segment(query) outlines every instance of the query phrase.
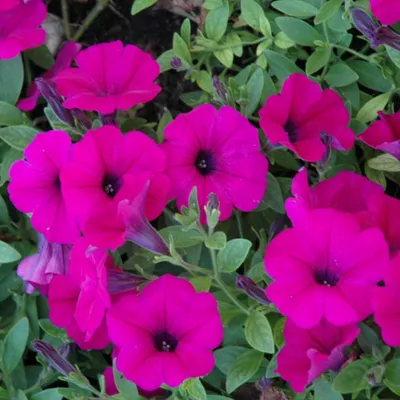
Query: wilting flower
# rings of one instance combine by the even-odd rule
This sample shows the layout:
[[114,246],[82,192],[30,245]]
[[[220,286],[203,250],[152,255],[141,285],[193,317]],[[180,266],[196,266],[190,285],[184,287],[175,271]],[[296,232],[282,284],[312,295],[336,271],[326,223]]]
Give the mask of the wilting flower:
[[[37,47],[45,43],[46,37],[45,31],[39,27],[45,19],[47,14],[46,7],[41,0],[31,0],[27,2],[22,1],[17,5],[7,11],[0,12],[0,59],[10,59],[15,57],[25,50]],[[5,2],[10,4],[10,1]]]
[[372,196],[382,194],[384,191],[380,185],[370,181],[363,176],[350,171],[341,171],[335,176],[322,181],[318,183],[313,187],[309,187],[307,170],[303,167],[292,180],[292,193],[294,197],[288,199],[285,204],[286,212],[294,224],[298,216],[309,211],[320,208],[332,208],[336,210],[352,213],[358,220],[363,221],[371,216],[368,207],[368,201]]
[[168,178],[163,173],[166,162],[164,152],[152,139],[140,132],[130,132],[123,135],[119,129],[113,126],[105,126],[94,130],[88,131],[80,142],[75,145],[71,162],[66,165],[61,174],[62,190],[67,203],[72,213],[76,215],[85,234],[85,224],[92,216],[96,216],[100,212],[107,211],[104,215],[105,221],[99,221],[105,226],[113,227],[119,219],[118,212],[118,205],[123,199],[132,200],[142,191],[148,180],[150,184],[145,207],[145,214],[148,219],[152,220],[159,216],[165,206],[170,187]]
[[386,25],[392,25],[400,21],[400,3],[396,0],[370,0],[371,10],[375,17],[382,23]]
[[355,25],[359,31],[363,33],[369,40],[372,48],[374,49],[381,45],[385,44],[394,48],[400,51],[400,35],[395,32],[389,28],[381,25],[371,18],[370,15],[363,10],[358,8],[351,9],[351,15]]
[[86,239],[79,239],[72,248],[71,257],[67,276],[59,275],[54,277],[49,286],[50,320],[56,325],[65,329],[70,337],[83,349],[101,349],[107,346],[109,341],[105,319],[106,310],[110,307],[111,301],[107,288],[107,267],[112,267],[112,262],[106,251],[91,247]]
[[283,231],[273,239],[266,249],[265,266],[267,272],[274,282],[267,287],[267,297],[276,305],[280,312],[302,328],[310,328],[319,324],[324,317],[333,325],[341,326],[361,321],[373,311],[369,300],[376,285],[382,279],[389,256],[388,246],[381,231],[376,228],[361,229],[356,219],[349,214],[330,209],[319,209],[308,213],[297,219],[293,228]]
[[284,333],[285,345],[277,356],[277,371],[283,379],[289,381],[291,387],[294,391],[299,393],[303,392],[306,386],[311,383],[325,372],[331,370],[338,371],[346,360],[345,347],[352,344],[359,334],[359,329],[356,324],[351,324],[340,327],[331,324],[324,319],[316,326],[310,329],[304,329],[299,327],[292,321],[288,319],[285,324]]
[[[169,252],[168,247],[162,238],[152,226],[146,217],[146,206],[150,181],[147,181],[141,190],[132,201],[126,199],[119,202],[117,212],[117,217],[110,219],[109,215],[115,211],[112,204],[105,208],[99,208],[94,212],[85,225],[85,233],[92,243],[100,247],[115,249],[123,245],[126,241],[130,241],[154,253],[167,255]],[[169,185],[164,185],[165,193],[159,192],[160,195],[166,196]]]
[[[80,50],[82,45],[74,42],[67,42],[59,52],[56,58],[55,64],[43,75],[42,79],[48,80],[52,80],[62,71],[70,67],[73,60]],[[36,107],[38,100],[40,96],[40,92],[36,84],[36,79],[29,87],[27,91],[28,98],[22,99],[18,102],[18,106],[21,110],[26,111],[31,111]]]
[[38,253],[27,257],[18,265],[17,274],[26,282],[25,289],[27,293],[32,293],[39,286],[41,293],[46,293],[48,284],[50,283],[54,275],[64,275],[67,273],[71,250],[71,246],[57,243],[50,243],[43,234],[39,234]]
[[107,320],[110,337],[113,342],[120,350],[117,356],[117,368],[126,378],[132,381],[145,390],[154,390],[158,388],[164,383],[172,387],[178,387],[185,379],[207,375],[213,370],[215,361],[212,350],[220,345],[224,333],[215,298],[209,293],[197,293],[192,285],[187,281],[167,274],[147,285],[139,295],[125,295],[113,304],[107,316]]
[[400,252],[400,200],[384,194],[382,194],[373,196],[369,202],[370,219],[369,217],[366,225],[378,227],[383,233],[388,244],[392,257]]
[[375,321],[380,327],[383,340],[390,346],[396,347],[400,347],[400,314],[399,310],[400,302],[400,254],[389,262],[384,279],[385,287],[376,287],[372,300]]
[[221,220],[225,220],[231,215],[233,207],[243,211],[252,211],[260,204],[266,188],[268,163],[265,157],[261,153],[257,129],[252,126],[245,118],[232,108],[227,106],[223,107],[217,111],[215,107],[209,104],[205,104],[198,107],[189,113],[180,115],[166,127],[165,134],[166,140],[162,146],[167,155],[167,174],[171,180],[172,194],[176,198],[179,209],[188,204],[189,195],[193,187],[197,187],[198,198],[202,216],[202,222],[205,223],[204,207],[207,203],[209,193],[215,193],[220,203]]
[[61,192],[60,173],[69,159],[71,148],[71,140],[67,133],[62,131],[50,131],[37,135],[31,144],[27,146],[24,152],[25,160],[15,162],[10,169],[10,183],[8,188],[11,200],[17,209],[25,213],[33,213],[31,220],[32,226],[39,232],[44,234],[48,241],[66,244],[72,244],[79,236],[79,231],[75,220],[67,208]]
[[378,112],[380,120],[374,121],[367,129],[364,133],[359,136],[362,141],[373,148],[390,154],[400,160],[400,111],[396,113],[389,115],[382,112]]
[[271,144],[280,144],[295,152],[298,156],[304,160],[312,162],[320,161],[326,152],[326,145],[323,141],[325,137],[330,136],[329,144],[332,149],[341,150],[349,150],[354,145],[354,133],[348,127],[350,116],[343,101],[337,93],[330,89],[322,90],[319,85],[303,75],[295,73],[289,76],[283,86],[280,94],[270,96],[264,106],[260,111],[260,124]]
[[20,4],[20,1],[18,0],[2,0],[0,3],[0,12],[6,11],[9,10],[14,7]]
[[131,45],[123,46],[122,42],[117,41],[90,46],[78,54],[76,58],[77,68],[67,69],[58,74],[55,78],[58,90],[66,99],[63,105],[67,108],[76,108],[89,111],[97,111],[103,114],[110,114],[117,110],[127,110],[139,103],[144,103],[150,101],[160,92],[161,88],[153,82],[159,74],[160,68],[156,61],[147,53],[135,46]]

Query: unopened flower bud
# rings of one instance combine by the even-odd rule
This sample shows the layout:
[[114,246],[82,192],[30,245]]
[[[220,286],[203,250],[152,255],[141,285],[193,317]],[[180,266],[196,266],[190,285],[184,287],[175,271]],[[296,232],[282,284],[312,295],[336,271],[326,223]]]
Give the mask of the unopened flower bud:
[[116,294],[125,292],[135,290],[141,285],[147,281],[146,279],[141,276],[128,273],[124,271],[116,269],[108,269],[107,274],[107,289],[110,294]]
[[173,59],[172,57],[171,64],[172,68],[177,69],[178,69],[182,66],[182,62],[180,58],[176,57],[174,57]]
[[217,94],[220,98],[221,100],[226,101],[227,99],[227,94],[228,92],[225,86],[221,81],[218,76],[215,75],[213,78],[213,83],[214,89],[215,89]]
[[211,232],[212,232],[218,223],[219,219],[221,213],[219,209],[220,205],[219,201],[215,193],[210,193],[208,197],[210,199],[209,200],[205,208],[206,214],[207,224]]
[[251,298],[255,300],[261,304],[269,306],[271,303],[267,298],[264,289],[256,285],[256,284],[251,278],[242,275],[238,275],[236,281],[236,287],[242,290]]

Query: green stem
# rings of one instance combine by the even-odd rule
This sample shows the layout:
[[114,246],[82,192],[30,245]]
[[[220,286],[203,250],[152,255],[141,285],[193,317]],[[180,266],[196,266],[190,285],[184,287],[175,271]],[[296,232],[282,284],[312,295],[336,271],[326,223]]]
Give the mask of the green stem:
[[109,0],[97,0],[97,3],[90,12],[83,22],[83,23],[79,29],[75,34],[73,38],[73,41],[78,41],[93,22],[104,9],[108,6]]
[[65,32],[65,33],[67,40],[71,40],[71,31],[69,15],[69,9],[68,0],[62,0],[62,15]]
[[252,42],[243,42],[236,44],[230,44],[218,46],[216,46],[212,48],[196,49],[192,49],[191,51],[192,53],[213,52],[222,50],[229,49],[242,46],[249,46],[261,43],[262,42],[268,40],[270,40],[270,38],[264,37],[259,39]]
[[242,221],[242,216],[241,212],[236,209],[235,210],[235,215],[236,217],[238,230],[240,238],[244,238],[243,226]]
[[220,288],[231,301],[234,304],[245,314],[248,316],[250,315],[250,311],[246,308],[234,297],[221,279],[219,273],[216,259],[216,255],[215,250],[211,249],[210,248],[210,252],[214,274],[214,279]]
[[347,52],[354,55],[355,56],[366,61],[371,62],[371,61],[370,57],[364,55],[359,52],[356,51],[341,45],[335,44],[330,44],[331,48],[336,48]]
[[2,366],[2,380],[7,390],[7,393],[11,396],[9,397],[14,398],[16,392],[11,378]]

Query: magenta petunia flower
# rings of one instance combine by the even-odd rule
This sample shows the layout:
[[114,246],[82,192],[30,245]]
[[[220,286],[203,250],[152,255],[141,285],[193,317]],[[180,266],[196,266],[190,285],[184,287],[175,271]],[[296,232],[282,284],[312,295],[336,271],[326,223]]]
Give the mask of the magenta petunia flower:
[[20,1],[18,0],[2,0],[0,3],[0,12],[6,11],[11,9],[12,8],[13,8],[20,4]]
[[266,249],[265,262],[266,273],[275,281],[267,287],[267,296],[277,307],[282,314],[289,317],[302,328],[310,328],[319,324],[324,317],[333,325],[342,326],[360,321],[367,317],[372,311],[369,299],[375,286],[383,277],[385,267],[389,258],[388,246],[381,231],[376,228],[361,230],[359,223],[352,215],[331,209],[318,209],[303,215],[303,218],[298,218],[293,228],[283,231],[274,238]]
[[62,195],[60,185],[60,172],[68,161],[71,149],[71,140],[67,133],[62,131],[50,131],[37,135],[30,145],[26,147],[24,154],[26,160],[16,161],[10,169],[10,183],[8,188],[11,200],[17,209],[25,213],[33,213],[31,220],[32,226],[39,232],[44,234],[49,242],[72,244],[79,236],[79,231],[75,220],[67,208]]
[[310,329],[304,329],[299,327],[289,319],[286,322],[284,330],[285,345],[277,356],[277,371],[284,380],[289,381],[292,389],[299,393],[303,392],[306,386],[311,383],[325,372],[329,370],[338,371],[346,360],[345,347],[352,344],[359,334],[359,329],[356,324],[351,324],[340,327],[331,324],[324,319],[316,326]]
[[166,159],[164,152],[154,141],[141,132],[130,132],[123,135],[119,129],[113,126],[105,126],[94,130],[88,131],[80,142],[75,145],[71,161],[66,165],[61,174],[62,189],[66,202],[74,215],[76,215],[85,234],[85,225],[92,215],[97,215],[99,211],[108,211],[104,216],[112,225],[118,218],[118,205],[123,199],[132,200],[140,193],[149,180],[150,185],[146,201],[146,216],[150,221],[159,216],[166,204],[170,187],[168,178],[164,174]]
[[[45,74],[44,72],[43,78],[49,80],[53,79],[62,71],[70,67],[73,60],[80,50],[82,45],[74,42],[67,42],[59,52],[56,58],[55,63]],[[35,82],[34,82],[28,87],[27,94],[28,97],[20,100],[17,105],[21,110],[25,111],[29,111],[33,110],[36,106],[40,96],[40,92]]]
[[397,0],[370,0],[371,10],[375,17],[383,24],[387,25],[391,25],[395,24],[400,21],[400,2]]
[[341,171],[335,176],[322,181],[318,183],[313,187],[309,187],[307,170],[303,167],[292,180],[292,193],[294,197],[287,199],[285,204],[286,212],[293,223],[295,223],[297,216],[309,211],[320,208],[332,208],[336,210],[352,213],[358,220],[363,221],[372,217],[368,209],[368,202],[374,195],[378,195],[384,192],[383,188],[379,185],[370,181],[363,176],[350,171]]
[[38,286],[42,294],[47,294],[47,288],[52,279],[56,275],[64,275],[67,273],[71,250],[71,246],[55,243],[48,242],[44,235],[39,234],[38,253],[27,257],[19,263],[17,270],[17,274],[25,281],[25,289],[27,293],[33,293]]
[[[47,9],[41,0],[30,0],[28,1],[22,1],[17,5],[6,11],[0,12],[0,59],[10,59],[15,57],[23,51],[28,49],[37,47],[45,43],[46,35],[45,30],[40,28],[47,15]],[[13,3],[8,1],[5,3]]]
[[369,202],[369,209],[371,217],[367,221],[367,226],[376,226],[382,231],[389,246],[392,257],[400,252],[400,200],[384,194],[383,194],[373,196]]
[[215,298],[209,293],[197,293],[192,285],[186,280],[167,274],[147,285],[138,296],[134,295],[125,295],[113,304],[107,316],[108,327],[111,340],[120,350],[117,356],[117,368],[126,378],[132,381],[145,390],[151,391],[157,389],[164,383],[172,387],[177,387],[187,378],[199,377],[209,374],[214,367],[214,358],[212,350],[220,345],[223,335],[223,329]]
[[373,148],[390,154],[400,160],[400,111],[396,113],[389,115],[382,112],[377,112],[381,120],[374,121],[367,129],[364,133],[359,136],[360,139],[369,146]]
[[50,320],[56,325],[65,329],[70,337],[83,349],[103,348],[107,346],[109,342],[105,320],[106,310],[110,307],[111,301],[107,288],[107,268],[113,268],[112,260],[108,255],[107,251],[91,247],[86,239],[81,238],[73,246],[67,275],[56,275],[49,284],[49,294]]
[[260,204],[266,188],[268,164],[267,160],[260,151],[260,144],[257,130],[241,115],[231,107],[225,106],[218,110],[209,103],[198,107],[189,113],[180,115],[166,127],[165,134],[166,140],[162,146],[167,155],[167,174],[171,180],[172,192],[180,209],[188,204],[189,193],[196,185],[203,223],[205,220],[204,207],[207,203],[209,193],[215,193],[220,203],[221,220],[225,220],[231,215],[233,207],[243,211],[252,211]]
[[372,300],[375,321],[380,327],[383,340],[390,346],[396,347],[400,347],[400,255],[397,255],[388,265],[384,279],[385,285],[384,287],[376,287]]
[[155,98],[162,88],[153,82],[160,73],[160,68],[156,61],[147,53],[135,46],[131,45],[123,46],[122,42],[116,41],[92,46],[80,52],[76,58],[77,68],[72,68],[62,71],[55,79],[58,90],[66,99],[63,106],[70,109],[75,108],[90,111],[97,111],[103,114],[110,114],[117,110],[128,110],[137,104],[147,102]]
[[297,73],[289,76],[283,86],[280,94],[270,96],[264,106],[260,111],[260,124],[266,136],[272,144],[281,144],[294,152],[303,160],[313,162],[320,161],[326,150],[326,138],[328,136],[331,148],[342,151],[351,149],[354,144],[354,134],[348,126],[350,119],[350,115],[345,106],[343,101],[337,93],[330,89],[322,90],[318,84],[303,75]]

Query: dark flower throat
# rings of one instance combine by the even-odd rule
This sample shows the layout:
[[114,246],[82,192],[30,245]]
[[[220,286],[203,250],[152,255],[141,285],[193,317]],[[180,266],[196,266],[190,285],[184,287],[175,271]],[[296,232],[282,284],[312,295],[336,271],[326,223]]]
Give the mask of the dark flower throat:
[[320,269],[322,270],[315,271],[314,274],[315,279],[318,284],[330,287],[335,287],[339,280],[339,277],[331,271],[330,271],[326,269]]
[[290,143],[294,143],[298,141],[298,130],[296,124],[289,119],[287,121],[284,126],[284,130],[287,132]]
[[212,173],[215,172],[216,168],[215,156],[214,155],[211,151],[204,150],[200,150],[197,156],[195,163],[195,165],[200,174],[204,175],[204,176]]
[[169,332],[165,331],[161,331],[153,335],[153,339],[155,347],[159,352],[174,352],[178,344],[178,340],[172,335]]
[[120,179],[116,177],[108,175],[105,175],[102,186],[103,190],[106,194],[108,197],[113,198],[115,197],[119,190],[121,185]]

